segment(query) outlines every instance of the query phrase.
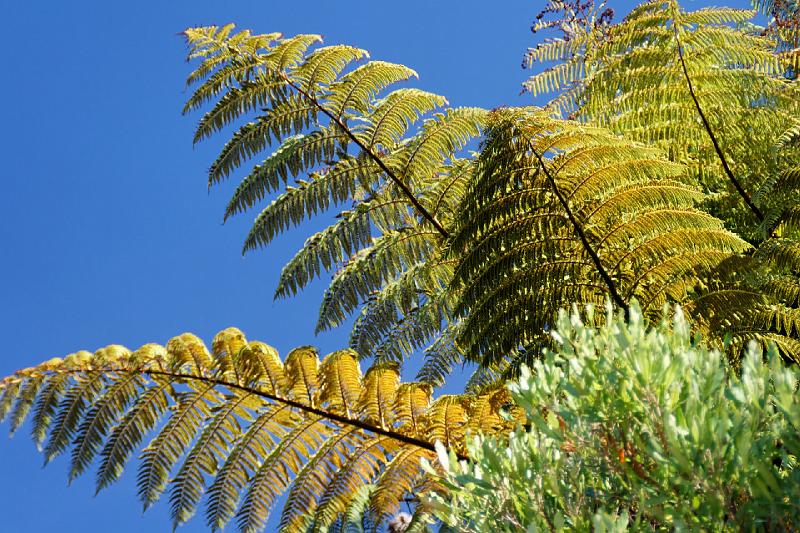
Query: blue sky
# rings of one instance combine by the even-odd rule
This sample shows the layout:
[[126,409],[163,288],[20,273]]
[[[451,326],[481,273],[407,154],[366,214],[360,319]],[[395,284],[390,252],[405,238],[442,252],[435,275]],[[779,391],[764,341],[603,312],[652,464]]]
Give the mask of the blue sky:
[[[316,284],[298,298],[273,303],[272,294],[281,267],[313,229],[302,227],[266,249],[241,258],[241,244],[255,212],[221,224],[223,209],[235,183],[231,182],[207,192],[205,172],[220,146],[221,138],[192,147],[192,132],[198,116],[181,117],[184,81],[189,69],[179,32],[187,26],[231,23],[260,32],[321,33],[329,44],[346,42],[369,50],[373,58],[403,63],[420,72],[419,87],[448,96],[451,104],[490,107],[528,103],[518,92],[526,73],[519,68],[524,50],[534,42],[528,27],[542,3],[518,0],[500,2],[415,0],[403,2],[307,0],[303,2],[241,1],[41,2],[3,2],[5,45],[0,96],[3,102],[2,153],[3,192],[0,196],[0,243],[2,247],[0,313],[0,375],[79,349],[95,349],[114,342],[135,348],[147,342],[161,342],[188,330],[209,341],[216,331],[235,324],[249,336],[276,346],[282,353],[299,344],[316,344],[323,353],[346,345],[346,330],[313,337],[316,312],[324,282]],[[164,501],[143,515],[135,493],[135,468],[110,489],[93,498],[92,473],[66,487],[66,462],[63,457],[42,470],[42,459],[27,437],[27,426],[12,440],[0,439],[0,508],[4,509],[0,532],[168,531],[168,502]],[[206,531],[203,516],[198,516],[181,531]]]

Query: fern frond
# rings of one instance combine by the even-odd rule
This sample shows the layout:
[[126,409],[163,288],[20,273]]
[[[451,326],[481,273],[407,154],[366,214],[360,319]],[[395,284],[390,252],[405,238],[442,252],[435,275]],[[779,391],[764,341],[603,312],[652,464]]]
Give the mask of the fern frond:
[[196,512],[208,488],[206,516],[211,529],[221,529],[234,518],[245,532],[262,529],[278,496],[289,491],[281,523],[287,531],[340,524],[355,509],[372,517],[363,485],[378,487],[379,521],[426,478],[417,458],[434,456],[434,442],[439,439],[463,453],[463,439],[467,426],[491,432],[498,427],[493,416],[482,411],[473,425],[468,422],[471,404],[502,407],[490,398],[454,397],[431,401],[431,386],[418,383],[400,383],[397,365],[375,365],[362,376],[357,354],[351,350],[336,351],[320,361],[313,347],[293,349],[282,364],[275,351],[263,343],[249,342],[237,328],[227,328],[214,337],[211,351],[193,334],[181,334],[162,347],[150,344],[132,352],[115,345],[91,353],[82,352],[23,370],[0,381],[0,392],[6,415],[18,402],[37,406],[37,431],[47,431],[46,418],[54,418],[45,452],[50,458],[72,446],[70,479],[84,473],[100,453],[96,487],[100,490],[119,478],[132,453],[150,439],[142,451],[138,477],[139,495],[146,509],[168,489],[174,527],[186,521]]
[[696,210],[692,204],[699,194],[679,181],[685,170],[651,148],[627,141],[604,130],[550,118],[539,110],[495,111],[474,180],[461,208],[461,226],[452,243],[452,257],[459,261],[454,275],[460,294],[459,313],[464,316],[462,337],[467,353],[482,354],[482,364],[490,367],[507,355],[522,354],[527,348],[537,352],[545,330],[564,301],[602,304],[608,293],[623,303],[634,297],[651,303],[653,312],[659,312],[664,297],[680,301],[690,296],[685,285],[671,287],[672,279],[697,279],[725,258],[749,248],[740,238],[724,229],[720,220]]
[[[391,85],[416,77],[416,72],[402,65],[378,61],[357,62],[369,57],[365,51],[349,46],[317,46],[320,37],[308,34],[284,39],[210,27],[188,30],[190,55],[203,61],[189,81],[202,83],[185,107],[189,111],[215,98],[216,104],[201,120],[196,133],[196,141],[239,121],[247,121],[230,138],[209,170],[209,185],[216,184],[264,152],[268,155],[239,184],[225,211],[225,219],[252,208],[276,193],[277,197],[258,215],[244,243],[244,252],[269,244],[277,235],[304,220],[327,212],[333,206],[347,207],[330,227],[311,237],[303,248],[283,269],[275,296],[294,294],[324,271],[339,271],[323,303],[320,327],[332,327],[364,304],[365,297],[389,284],[410,266],[441,250],[452,223],[453,212],[465,191],[470,161],[457,157],[481,131],[486,112],[475,108],[441,109],[448,103],[443,97],[413,88],[389,89]],[[409,246],[383,246],[398,233],[425,230],[431,237],[410,256]],[[351,294],[352,283],[362,275],[364,267],[372,271],[370,288],[349,298],[344,308],[330,307],[334,293]],[[426,333],[411,330],[407,321],[404,335],[421,339]],[[382,250],[366,260],[370,248]]]
[[603,39],[595,39],[586,32],[571,37],[569,44],[548,44],[529,56],[532,62],[556,61],[555,65],[534,76],[527,85],[535,94],[556,93],[550,109],[564,108],[564,114],[585,123],[608,127],[618,134],[663,148],[670,160],[686,165],[688,179],[714,194],[707,196],[704,207],[750,241],[760,238],[746,212],[761,221],[772,200],[762,195],[758,203],[752,199],[758,186],[786,168],[786,162],[776,157],[772,147],[786,123],[796,116],[800,102],[796,91],[784,76],[786,69],[770,40],[740,27],[754,13],[742,10],[712,7],[686,13],[674,0],[663,2],[648,2],[633,10],[621,23],[609,27]]
[[346,74],[330,85],[328,98],[324,106],[334,117],[342,117],[346,111],[352,110],[358,113],[366,113],[372,100],[385,88],[400,81],[418,77],[417,73],[411,69],[402,65],[380,61],[371,61]]

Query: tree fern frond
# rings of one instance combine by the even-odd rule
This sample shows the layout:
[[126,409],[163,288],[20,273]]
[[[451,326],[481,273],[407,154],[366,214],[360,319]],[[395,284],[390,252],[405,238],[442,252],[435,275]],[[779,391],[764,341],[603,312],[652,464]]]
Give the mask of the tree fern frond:
[[371,229],[371,222],[401,217],[407,214],[407,206],[402,199],[393,198],[386,200],[379,199],[359,203],[354,209],[340,213],[338,221],[332,225],[309,238],[298,252],[283,268],[275,293],[276,297],[286,297],[296,293],[310,281],[320,275],[323,270],[329,270],[336,266],[340,265],[363,248],[373,244]]
[[[443,97],[414,88],[388,89],[390,85],[417,76],[406,66],[379,61],[357,62],[368,57],[367,52],[350,46],[318,46],[318,36],[305,35],[289,38],[262,37],[212,27],[191,29],[187,34],[192,56],[203,60],[190,82],[203,82],[187,104],[187,111],[213,99],[218,101],[200,122],[195,136],[198,140],[240,120],[249,121],[234,132],[209,170],[209,185],[215,184],[262,153],[268,152],[263,163],[254,167],[239,184],[226,209],[225,218],[244,211],[278,193],[278,197],[259,214],[244,243],[243,252],[267,245],[280,233],[306,219],[323,213],[333,206],[351,204],[330,227],[311,237],[301,251],[284,267],[275,296],[294,294],[324,271],[341,269],[324,302],[321,326],[327,327],[341,320],[340,314],[355,312],[364,302],[364,293],[347,303],[347,308],[325,313],[334,292],[346,291],[361,274],[355,271],[367,266],[376,273],[370,293],[383,287],[413,264],[413,257],[407,257],[408,246],[388,248],[369,261],[358,260],[370,252],[361,250],[383,242],[382,238],[420,226],[432,232],[429,246],[415,254],[420,259],[443,246],[456,207],[466,188],[469,161],[457,157],[481,131],[486,112],[476,108],[442,109],[447,103]],[[423,330],[412,330],[407,322],[404,335],[422,339]]]
[[299,474],[305,461],[307,447],[318,448],[330,437],[332,430],[320,416],[311,416],[306,419],[283,438],[278,445],[265,459],[253,478],[239,511],[237,520],[239,529],[245,532],[259,531],[263,529],[276,499],[288,488],[291,478]]
[[133,374],[118,377],[107,390],[92,406],[83,418],[72,446],[72,459],[69,474],[69,481],[73,480],[85,471],[97,454],[105,436],[111,427],[115,425],[119,416],[136,397],[144,381],[142,376]]
[[369,59],[369,54],[364,50],[344,45],[336,45],[319,48],[308,54],[306,61],[292,73],[300,80],[305,91],[313,91],[320,86],[327,86],[337,79],[340,74],[350,63],[364,59]]
[[194,142],[196,143],[223,129],[248,112],[273,104],[278,104],[286,100],[287,96],[284,81],[269,74],[261,74],[252,80],[246,80],[242,82],[238,86],[228,87],[213,108],[204,115],[199,123],[194,136]]
[[123,416],[119,422],[112,430],[101,452],[101,463],[96,474],[96,493],[110,485],[120,477],[124,469],[124,465],[137,447],[141,444],[148,433],[155,428],[168,406],[168,394],[169,382],[163,380],[142,394]]
[[[659,304],[664,284],[668,286],[673,278],[699,276],[715,267],[716,263],[749,247],[739,237],[723,229],[720,220],[694,209],[692,203],[698,195],[677,181],[683,169],[653,149],[632,143],[602,130],[553,119],[537,110],[496,111],[472,184],[461,210],[461,228],[452,242],[453,257],[458,259],[455,277],[460,296],[459,311],[464,317],[462,339],[467,351],[485,354],[482,360],[485,366],[529,347],[535,351],[543,331],[564,301],[602,304],[608,292],[623,303],[633,297]],[[674,289],[667,296],[680,300],[689,296]],[[615,214],[606,217],[606,208]]]
[[375,436],[360,445],[348,458],[345,464],[337,471],[320,499],[319,504],[314,514],[312,530],[317,531],[323,531],[331,527],[338,517],[346,513],[352,499],[365,479],[374,479],[379,473],[382,466],[388,462],[390,454],[396,451],[397,444],[383,437]]
[[371,148],[380,147],[393,147],[402,140],[409,128],[414,123],[424,114],[447,103],[444,97],[416,89],[400,89],[391,93],[381,101],[376,103],[374,111],[369,117],[370,123],[361,135],[366,145]]
[[306,53],[313,44],[322,42],[322,36],[314,34],[300,34],[292,37],[281,40],[275,47],[266,54],[265,58],[271,70],[276,71],[283,71],[294,68],[304,60]]
[[[781,171],[787,165],[771,151],[778,134],[797,112],[799,100],[796,91],[783,76],[786,70],[769,39],[737,27],[753,12],[715,7],[686,13],[675,1],[650,2],[634,10],[620,23],[609,27],[603,39],[594,39],[587,32],[572,36],[570,44],[544,46],[542,55],[531,54],[533,62],[556,61],[556,71],[576,73],[567,87],[544,84],[546,73],[532,79],[532,88],[539,93],[556,92],[555,108],[567,102],[565,113],[587,124],[607,126],[615,132],[665,149],[670,160],[687,165],[688,178],[713,193],[705,201],[706,206],[730,227],[750,240],[759,239],[751,221],[741,214],[749,210],[760,221],[772,200],[756,202],[751,198],[758,185]],[[586,52],[578,54],[568,52],[577,48]]]
[[421,476],[418,465],[423,458],[433,462],[435,454],[429,451],[411,448],[405,448],[392,458],[379,478],[369,501],[370,508],[375,516],[379,521],[386,520],[399,512],[403,501],[406,496],[413,493],[417,483],[417,478]]
[[[292,423],[292,413],[286,405],[271,405],[261,411],[244,434],[240,435],[210,487],[208,493],[207,521],[212,530],[222,529],[235,516],[240,494],[250,482],[252,476],[259,467],[268,450],[287,434]],[[267,446],[262,439],[268,439]]]
[[192,436],[202,427],[203,422],[210,410],[210,403],[220,400],[219,394],[214,388],[213,384],[206,384],[199,385],[198,390],[182,393],[172,415],[153,441],[143,450],[137,480],[138,494],[145,510],[157,501],[168,485],[172,469],[185,453],[191,443]]
[[335,275],[323,298],[316,331],[320,331],[337,326],[365,300],[371,293],[396,277],[406,265],[413,265],[425,259],[435,248],[437,232],[421,228],[407,228],[403,230],[385,234],[374,240],[372,246],[362,250],[347,262]]
[[[47,435],[48,430],[55,415],[58,404],[69,382],[68,377],[64,375],[54,375],[45,378],[43,386],[35,403],[32,427],[32,437],[39,450],[42,451],[42,446]],[[8,394],[9,389],[3,393]]]
[[71,441],[84,412],[100,392],[103,386],[104,377],[100,372],[87,375],[83,380],[76,383],[69,389],[65,393],[53,422],[53,426],[47,443],[43,452],[48,462],[67,449]]
[[292,487],[287,496],[287,500],[281,515],[280,530],[288,532],[308,530],[313,518],[313,514],[326,488],[326,481],[334,476],[345,464],[350,450],[359,446],[364,440],[364,435],[352,428],[343,428],[324,443],[301,469]]
[[436,387],[440,387],[444,384],[447,377],[453,370],[454,366],[464,361],[464,355],[457,345],[457,339],[461,334],[461,322],[449,323],[442,333],[424,352],[424,362],[417,374],[416,379]]
[[[13,407],[9,412],[10,416],[10,434],[13,435],[23,423],[27,417],[41,388],[44,384],[44,380],[38,380],[34,379],[25,381],[19,388]],[[12,398],[12,394],[8,394],[8,399]],[[3,403],[7,402],[4,395]],[[4,411],[9,408],[3,407]]]
[[361,113],[366,113],[371,100],[375,98],[380,91],[392,84],[418,76],[416,72],[406,66],[380,61],[371,61],[342,76],[328,88],[330,92],[325,107],[336,117],[341,117],[346,111],[351,110]]
[[[187,333],[170,340],[165,347],[146,345],[133,353],[115,345],[93,353],[83,352],[23,370],[0,381],[3,402],[12,405],[34,381],[41,384],[25,401],[37,406],[39,424],[56,413],[46,453],[60,452],[72,445],[71,478],[87,470],[100,449],[97,483],[98,491],[118,479],[133,452],[151,438],[142,451],[138,477],[139,496],[147,509],[168,487],[173,525],[181,524],[194,514],[208,488],[206,516],[211,529],[221,529],[235,517],[242,530],[253,531],[264,526],[274,502],[286,490],[290,491],[281,523],[292,531],[295,525],[305,526],[338,524],[355,505],[370,515],[365,494],[355,499],[362,483],[381,485],[380,505],[392,507],[409,487],[418,487],[426,475],[415,458],[432,456],[436,439],[456,448],[463,459],[463,437],[468,426],[492,432],[496,427],[490,414],[480,414],[475,424],[469,425],[470,404],[502,407],[490,399],[453,397],[431,401],[431,386],[419,383],[400,383],[397,365],[374,365],[362,377],[357,355],[351,350],[337,351],[319,361],[316,350],[306,346],[291,351],[284,364],[266,344],[248,341],[237,328],[227,328],[214,337],[211,351],[195,336]],[[374,519],[385,520],[387,513]]]
[[205,489],[205,475],[216,475],[220,460],[230,451],[234,437],[241,431],[240,420],[251,421],[250,409],[257,407],[257,401],[248,393],[236,393],[225,400],[215,411],[200,434],[171,483],[170,498],[173,527],[177,527],[192,517]]
[[[261,246],[265,246],[276,236],[290,227],[298,225],[305,219],[321,214],[332,206],[343,204],[353,197],[360,188],[374,180],[378,171],[373,162],[359,158],[348,158],[339,160],[334,167],[312,174],[309,181],[297,181],[297,186],[288,186],[285,191],[259,213],[247,239],[248,243],[257,239]],[[226,210],[226,218],[253,206],[258,195],[249,198],[237,189]]]

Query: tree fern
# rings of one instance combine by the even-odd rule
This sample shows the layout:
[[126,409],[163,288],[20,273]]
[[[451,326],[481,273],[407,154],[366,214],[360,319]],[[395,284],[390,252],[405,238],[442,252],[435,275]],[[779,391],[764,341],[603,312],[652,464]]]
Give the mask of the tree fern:
[[[230,327],[216,335],[210,352],[197,337],[186,333],[169,341],[165,347],[146,345],[133,352],[115,345],[91,353],[81,352],[17,372],[0,382],[4,417],[14,413],[13,428],[18,428],[33,405],[37,405],[33,431],[37,443],[46,435],[45,455],[49,460],[71,448],[70,480],[83,473],[95,462],[99,462],[96,484],[99,491],[118,479],[131,456],[151,436],[141,452],[138,479],[139,496],[146,509],[168,492],[174,526],[191,519],[204,499],[209,527],[219,530],[234,519],[243,531],[262,530],[277,498],[288,490],[288,498],[281,516],[281,530],[325,530],[352,519],[355,508],[371,513],[375,525],[392,517],[423,477],[418,458],[433,457],[435,440],[442,440],[463,456],[465,430],[500,431],[500,427],[486,418],[486,403],[481,396],[462,395],[431,400],[432,387],[423,383],[400,383],[396,364],[373,365],[363,376],[356,353],[351,350],[337,351],[320,360],[312,347],[295,348],[282,363],[274,349],[260,342],[248,342],[240,331]],[[359,489],[365,481],[375,487],[368,495]]]

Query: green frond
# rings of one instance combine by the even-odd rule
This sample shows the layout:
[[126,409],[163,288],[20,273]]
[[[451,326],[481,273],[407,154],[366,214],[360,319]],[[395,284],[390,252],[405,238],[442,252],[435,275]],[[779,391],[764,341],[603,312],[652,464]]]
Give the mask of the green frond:
[[357,252],[373,243],[371,224],[407,214],[407,206],[404,200],[395,198],[384,200],[378,199],[361,202],[351,210],[340,213],[337,222],[307,239],[303,246],[283,268],[275,293],[276,297],[285,297],[295,294],[310,281],[320,276],[323,270],[329,270],[343,263]]
[[670,160],[686,165],[687,174],[682,181],[695,183],[713,193],[704,202],[713,214],[725,220],[727,226],[749,239],[758,238],[747,212],[757,215],[771,204],[761,195],[755,207],[747,204],[748,195],[786,168],[786,162],[776,157],[772,147],[787,124],[794,122],[800,100],[785,76],[786,69],[771,40],[741,27],[753,15],[752,11],[713,7],[687,13],[674,1],[648,3],[634,10],[621,22],[609,27],[604,39],[593,39],[587,32],[571,36],[570,43],[548,43],[529,53],[531,64],[542,63],[543,71],[533,76],[525,85],[536,94],[555,94],[549,108],[558,109],[586,124],[605,126],[626,137],[664,148]]
[[404,228],[403,230],[385,234],[374,240],[372,246],[363,249],[346,263],[335,275],[324,296],[316,330],[320,331],[337,326],[363,302],[371,293],[392,280],[408,265],[416,264],[425,259],[433,251],[438,234],[434,231],[420,228]]
[[322,36],[313,34],[301,34],[282,40],[264,56],[270,69],[274,71],[285,71],[294,68],[304,60],[306,53],[311,46],[322,41]]
[[304,90],[313,91],[322,86],[327,86],[337,79],[347,66],[353,62],[369,58],[368,52],[359,48],[343,45],[335,45],[318,48],[308,55],[305,62],[293,71],[293,76],[302,81]]
[[458,152],[473,138],[481,133],[486,111],[479,108],[458,108],[448,110],[443,113],[436,113],[433,117],[426,120],[420,132],[392,156],[387,164],[394,169],[410,183],[426,180],[433,173],[439,170],[440,164],[451,155]]
[[[187,60],[202,59],[201,64],[187,77],[187,87],[209,78],[197,90],[192,99],[200,95],[205,100],[216,95],[220,90],[214,91],[214,84],[208,82],[215,79],[215,74],[226,71],[226,67],[239,65],[243,59],[258,59],[258,52],[269,50],[272,44],[282,36],[278,33],[252,35],[248,29],[231,35],[234,25],[229,24],[220,28],[215,26],[192,28],[185,30],[183,34],[190,48]],[[242,81],[236,76],[236,81]],[[247,80],[247,75],[242,77]]]
[[425,300],[398,319],[396,323],[391,326],[374,350],[374,358],[376,362],[394,362],[401,363],[405,357],[426,346],[440,333],[446,318],[441,302],[434,298]]
[[461,322],[449,323],[442,333],[424,352],[424,362],[417,374],[416,379],[436,387],[442,386],[457,364],[463,363],[465,359],[464,355],[457,345],[457,339],[461,334]]
[[[343,158],[332,167],[319,172],[311,173],[309,181],[296,180],[296,186],[287,186],[284,192],[263,209],[256,218],[246,242],[257,242],[259,246],[266,246],[280,233],[292,226],[297,226],[303,221],[323,213],[333,206],[345,204],[358,190],[375,179],[377,172],[374,162],[361,158]],[[252,207],[260,197],[256,194],[254,198],[249,198],[238,189],[229,203],[225,215],[226,219],[232,215]]]
[[623,303],[634,297],[651,305],[652,312],[659,312],[664,298],[680,301],[688,297],[691,284],[685,280],[700,278],[722,260],[749,247],[738,236],[723,229],[721,221],[692,207],[701,194],[680,181],[685,169],[652,148],[638,145],[600,129],[551,118],[537,110],[498,111],[491,119],[488,137],[460,213],[460,227],[452,242],[451,256],[459,262],[454,275],[459,293],[458,313],[464,316],[461,338],[467,352],[483,354],[482,363],[489,366],[503,357],[536,348],[546,337],[542,335],[565,301],[602,304],[609,293]]
[[[452,264],[429,257],[425,260],[406,267],[404,271],[384,284],[367,298],[354,324],[349,345],[363,357],[376,357],[380,351],[382,360],[400,361],[429,337],[439,333],[443,316],[449,316],[451,305],[449,295],[446,290],[452,278]],[[420,313],[421,307],[426,308]]]
[[226,87],[224,92],[212,109],[205,114],[199,122],[194,135],[194,143],[198,142],[221,130],[249,112],[275,104],[279,104],[287,99],[287,93],[284,80],[271,74],[260,74],[251,80],[242,81],[238,86]]
[[375,103],[374,110],[369,116],[370,123],[360,136],[366,146],[371,148],[378,147],[392,148],[401,141],[410,127],[424,114],[448,103],[444,97],[416,89],[409,88],[396,90],[380,101]]
[[[258,215],[243,245],[244,253],[269,243],[280,233],[306,219],[326,213],[332,206],[348,206],[327,229],[311,237],[283,269],[275,295],[284,297],[295,293],[324,271],[338,271],[322,305],[320,327],[329,327],[340,322],[343,314],[355,313],[371,293],[392,282],[412,265],[442,247],[457,206],[466,189],[471,161],[458,157],[472,139],[480,135],[486,112],[477,108],[441,109],[448,103],[443,97],[413,88],[386,90],[391,85],[417,76],[406,66],[373,60],[354,67],[356,62],[369,57],[365,51],[349,46],[315,47],[319,36],[305,35],[289,38],[262,37],[211,28],[190,30],[190,56],[204,60],[189,81],[203,83],[186,105],[188,111],[216,99],[214,106],[201,120],[196,136],[197,141],[241,120],[245,123],[233,133],[209,169],[209,185],[216,184],[262,153],[267,157],[239,183],[225,210],[225,219],[277,196]],[[388,351],[405,355],[409,347],[431,336],[431,325],[425,322],[423,330],[395,318],[382,325],[384,334],[394,330],[398,343],[385,345]],[[418,225],[431,233],[430,244],[410,252],[410,246],[382,244]],[[352,285],[369,268],[372,288],[352,295]],[[343,309],[331,304],[339,293],[350,295]],[[368,259],[375,246],[382,250]]]
[[342,76],[334,83],[329,86],[329,94],[324,105],[327,110],[335,117],[340,117],[348,111],[352,110],[358,113],[367,113],[371,102],[381,90],[397,82],[418,77],[417,73],[411,69],[402,65],[380,61],[371,61]]

